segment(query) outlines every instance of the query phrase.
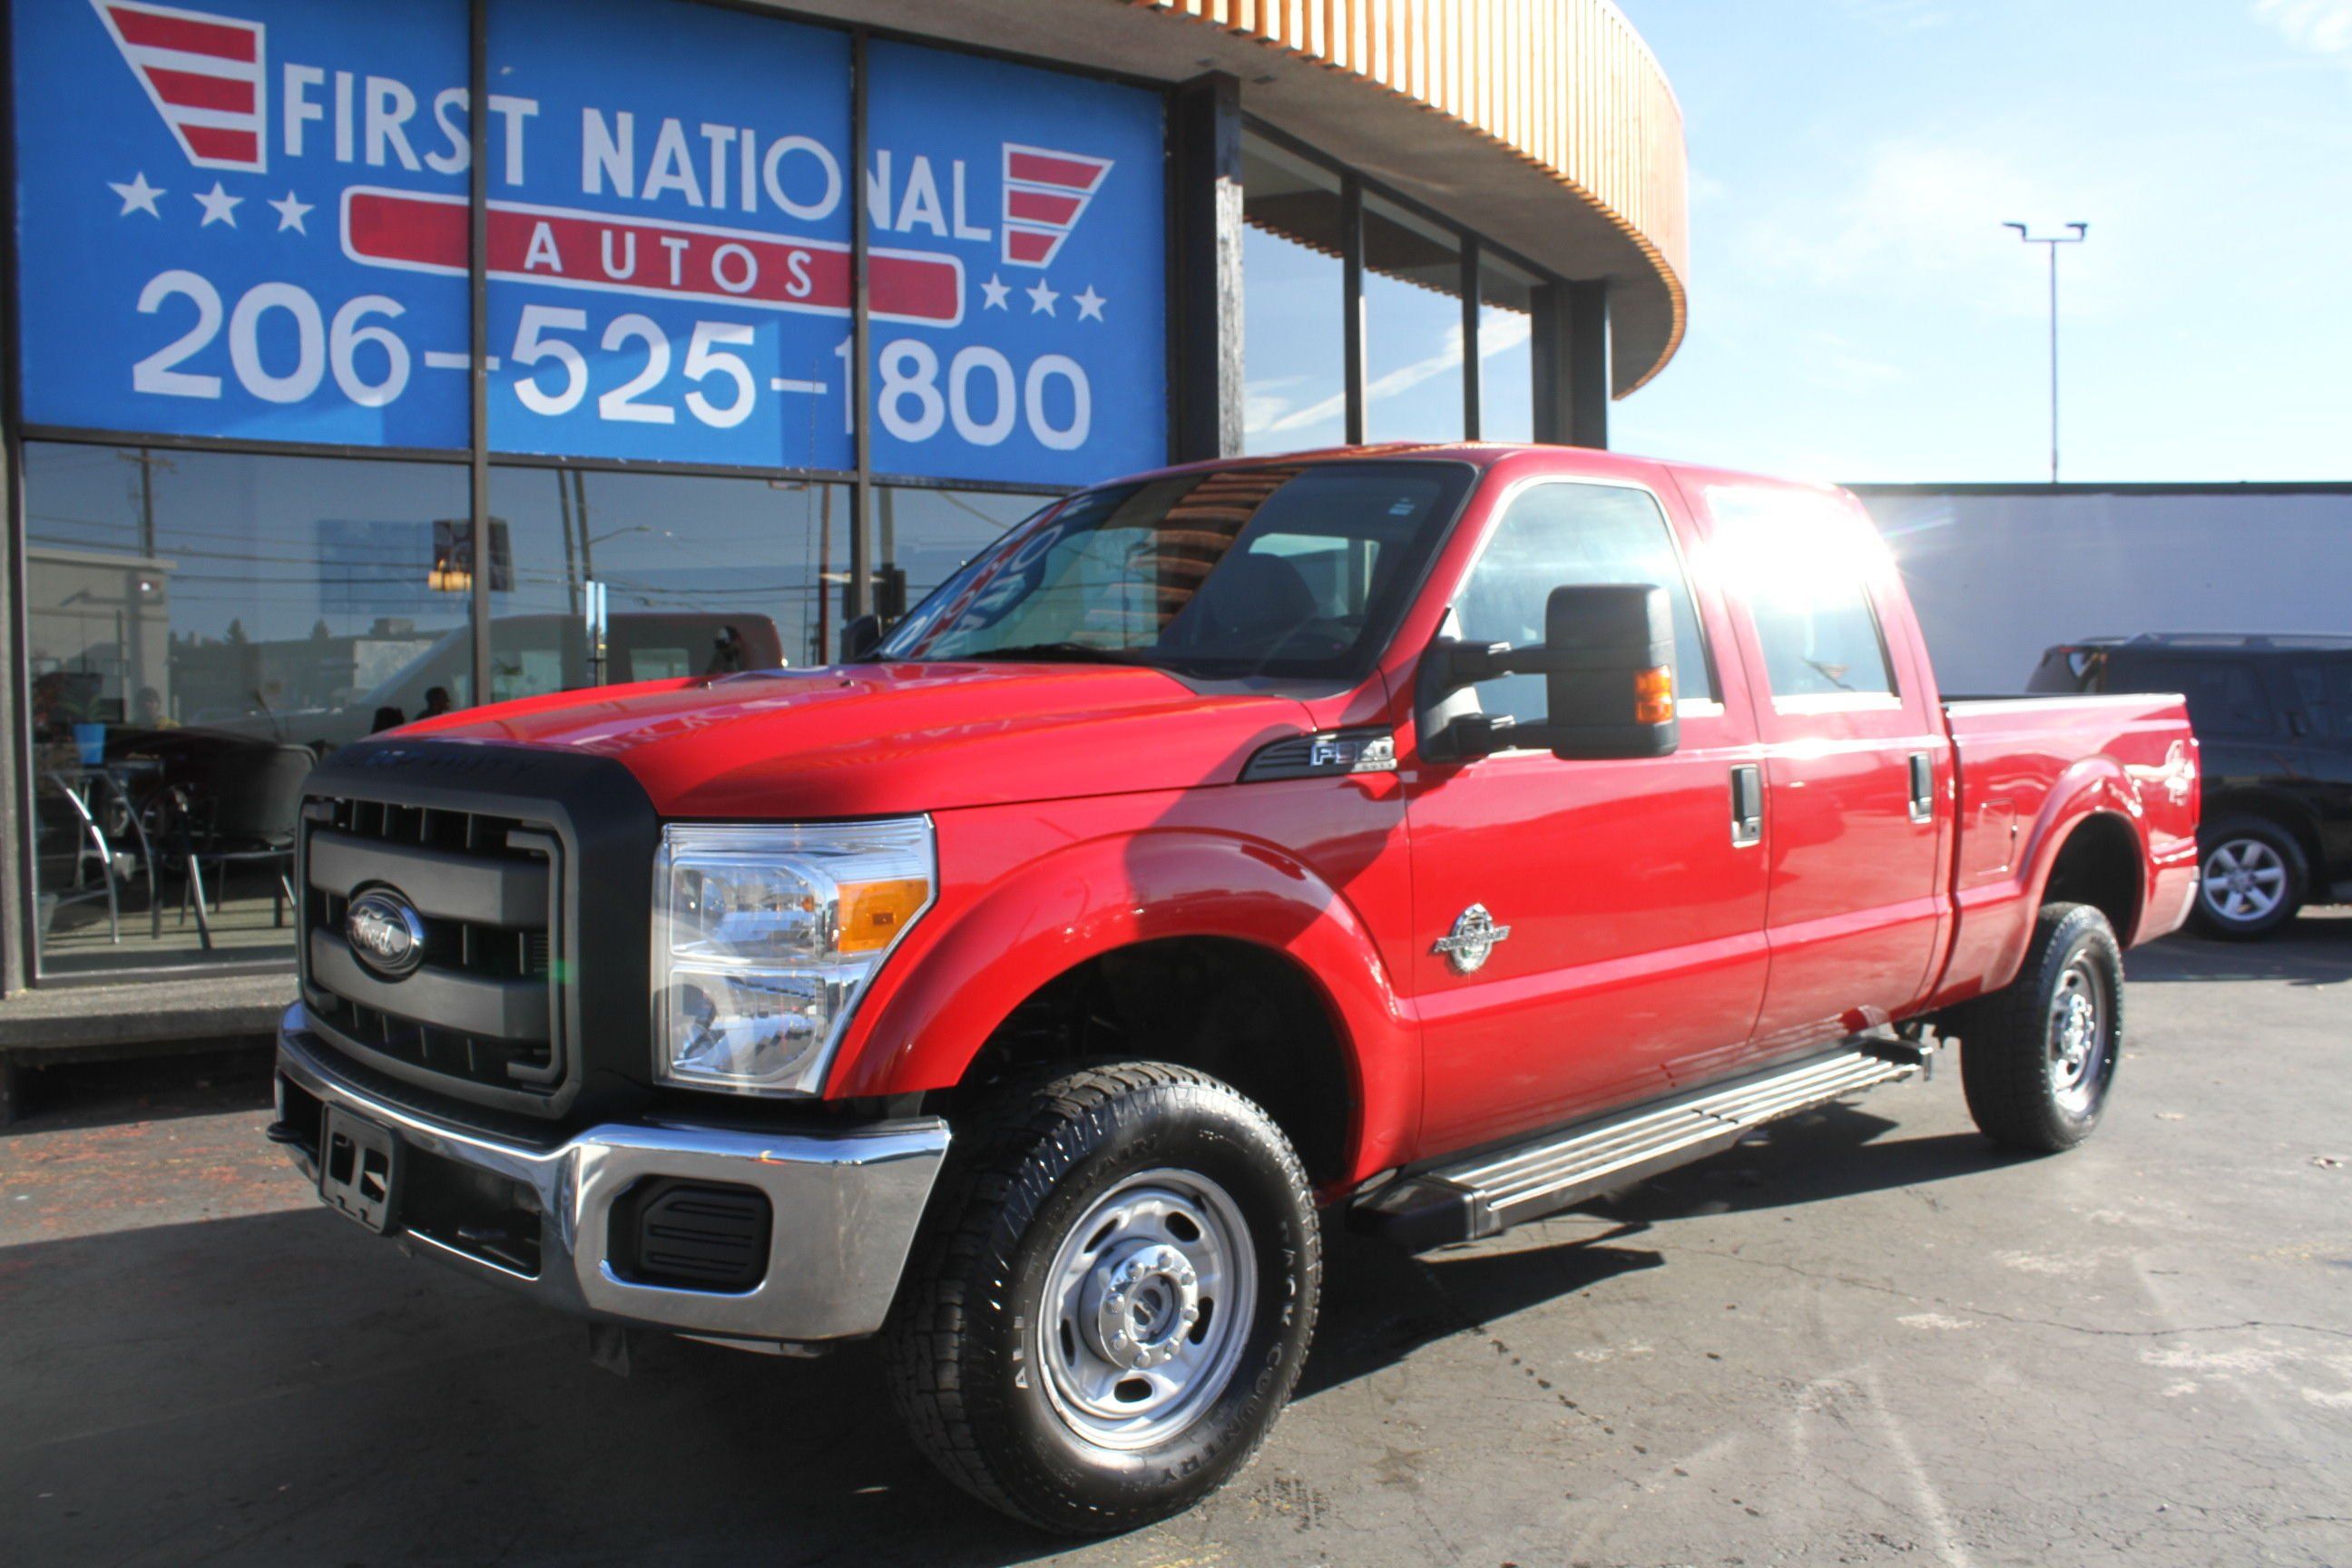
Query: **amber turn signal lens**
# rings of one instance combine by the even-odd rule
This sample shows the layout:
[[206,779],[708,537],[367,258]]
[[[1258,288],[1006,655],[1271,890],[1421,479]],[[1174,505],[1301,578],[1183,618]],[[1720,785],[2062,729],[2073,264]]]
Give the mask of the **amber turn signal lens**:
[[887,947],[921,910],[929,896],[929,882],[921,879],[901,879],[843,884],[839,887],[839,928],[835,947],[842,953],[877,952]]
[[1670,667],[1655,667],[1640,672],[1635,679],[1635,721],[1643,724],[1662,724],[1675,721],[1675,710]]

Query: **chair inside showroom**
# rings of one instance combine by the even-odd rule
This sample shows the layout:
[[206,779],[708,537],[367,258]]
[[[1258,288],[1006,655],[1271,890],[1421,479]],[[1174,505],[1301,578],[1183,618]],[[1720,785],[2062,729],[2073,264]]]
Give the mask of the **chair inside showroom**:
[[[65,811],[58,828],[70,836],[73,847],[72,892],[65,897],[97,897],[101,890],[106,900],[110,943],[121,943],[121,901],[117,885],[119,873],[127,876],[127,855],[119,857],[100,819],[108,804],[103,798],[94,801],[93,780],[81,774],[52,771],[42,774]],[[93,861],[97,865],[99,888],[87,888],[87,874]]]
[[273,927],[282,927],[294,894],[291,879],[304,784],[317,758],[307,746],[285,744],[229,750],[214,758],[201,778],[173,787],[188,879],[183,891],[182,921],[193,899],[201,944],[210,950],[214,934],[206,910],[209,867],[211,915],[218,916],[225,909],[226,883],[233,867],[259,865],[273,871]]

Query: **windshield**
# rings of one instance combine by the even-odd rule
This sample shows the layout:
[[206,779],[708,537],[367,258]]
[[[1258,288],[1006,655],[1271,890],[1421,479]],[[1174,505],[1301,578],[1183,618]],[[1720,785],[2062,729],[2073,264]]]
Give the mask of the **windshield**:
[[1176,476],[1081,493],[1038,522],[1014,531],[953,576],[897,628],[876,657],[894,660],[1057,659],[1147,664],[1213,676],[1255,673],[1343,678],[1358,671],[1384,640],[1475,475],[1469,466],[1453,462],[1367,461],[1243,468]]

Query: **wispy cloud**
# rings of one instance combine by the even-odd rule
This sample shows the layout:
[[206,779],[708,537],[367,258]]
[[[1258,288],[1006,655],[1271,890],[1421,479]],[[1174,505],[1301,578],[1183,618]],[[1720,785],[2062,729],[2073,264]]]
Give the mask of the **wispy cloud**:
[[2294,49],[2342,58],[2352,65],[2352,0],[2256,0],[2252,15],[2278,31]]
[[2038,229],[2079,218],[2096,222],[2118,217],[2128,197],[2111,174],[2103,175],[2096,210],[2076,211],[2077,182],[2011,150],[2020,140],[1998,128],[1979,128],[1968,135],[1890,140],[1871,150],[1840,189],[1832,176],[1784,198],[1737,233],[1734,250],[1742,267],[1829,291],[1906,300],[1929,300],[1981,314],[2006,316],[2041,309],[2034,270],[2018,266],[2016,245],[2000,226],[2010,220],[2032,221]]
[[[1338,418],[1344,408],[1344,390],[1300,406],[1283,392],[1307,380],[1299,375],[1245,382],[1244,407],[1244,429],[1251,435],[1302,430]],[[1439,375],[1459,370],[1465,357],[1460,326],[1450,326],[1437,353],[1387,372],[1368,383],[1365,391],[1367,404],[1381,402]],[[1487,314],[1480,322],[1480,356],[1486,359],[1525,342],[1530,335],[1530,319],[1514,312],[1499,311]]]

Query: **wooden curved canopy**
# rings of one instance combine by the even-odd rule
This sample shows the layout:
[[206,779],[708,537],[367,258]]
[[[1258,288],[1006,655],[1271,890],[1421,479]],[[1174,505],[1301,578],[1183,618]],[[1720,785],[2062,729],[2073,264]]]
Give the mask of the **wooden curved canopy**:
[[1257,61],[1217,59],[1244,79],[1246,111],[1567,278],[1610,278],[1614,287],[1616,391],[1622,395],[1656,374],[1679,345],[1686,319],[1687,163],[1680,107],[1661,67],[1612,0],[1113,0],[1137,12],[1191,22],[1253,47]]
[[1565,279],[1611,280],[1614,391],[1622,396],[1660,371],[1681,342],[1686,313],[1687,167],[1681,110],[1659,64],[1612,0],[778,0],[779,7],[904,31],[911,35],[1173,84],[1213,69],[1238,78],[1245,113]]

